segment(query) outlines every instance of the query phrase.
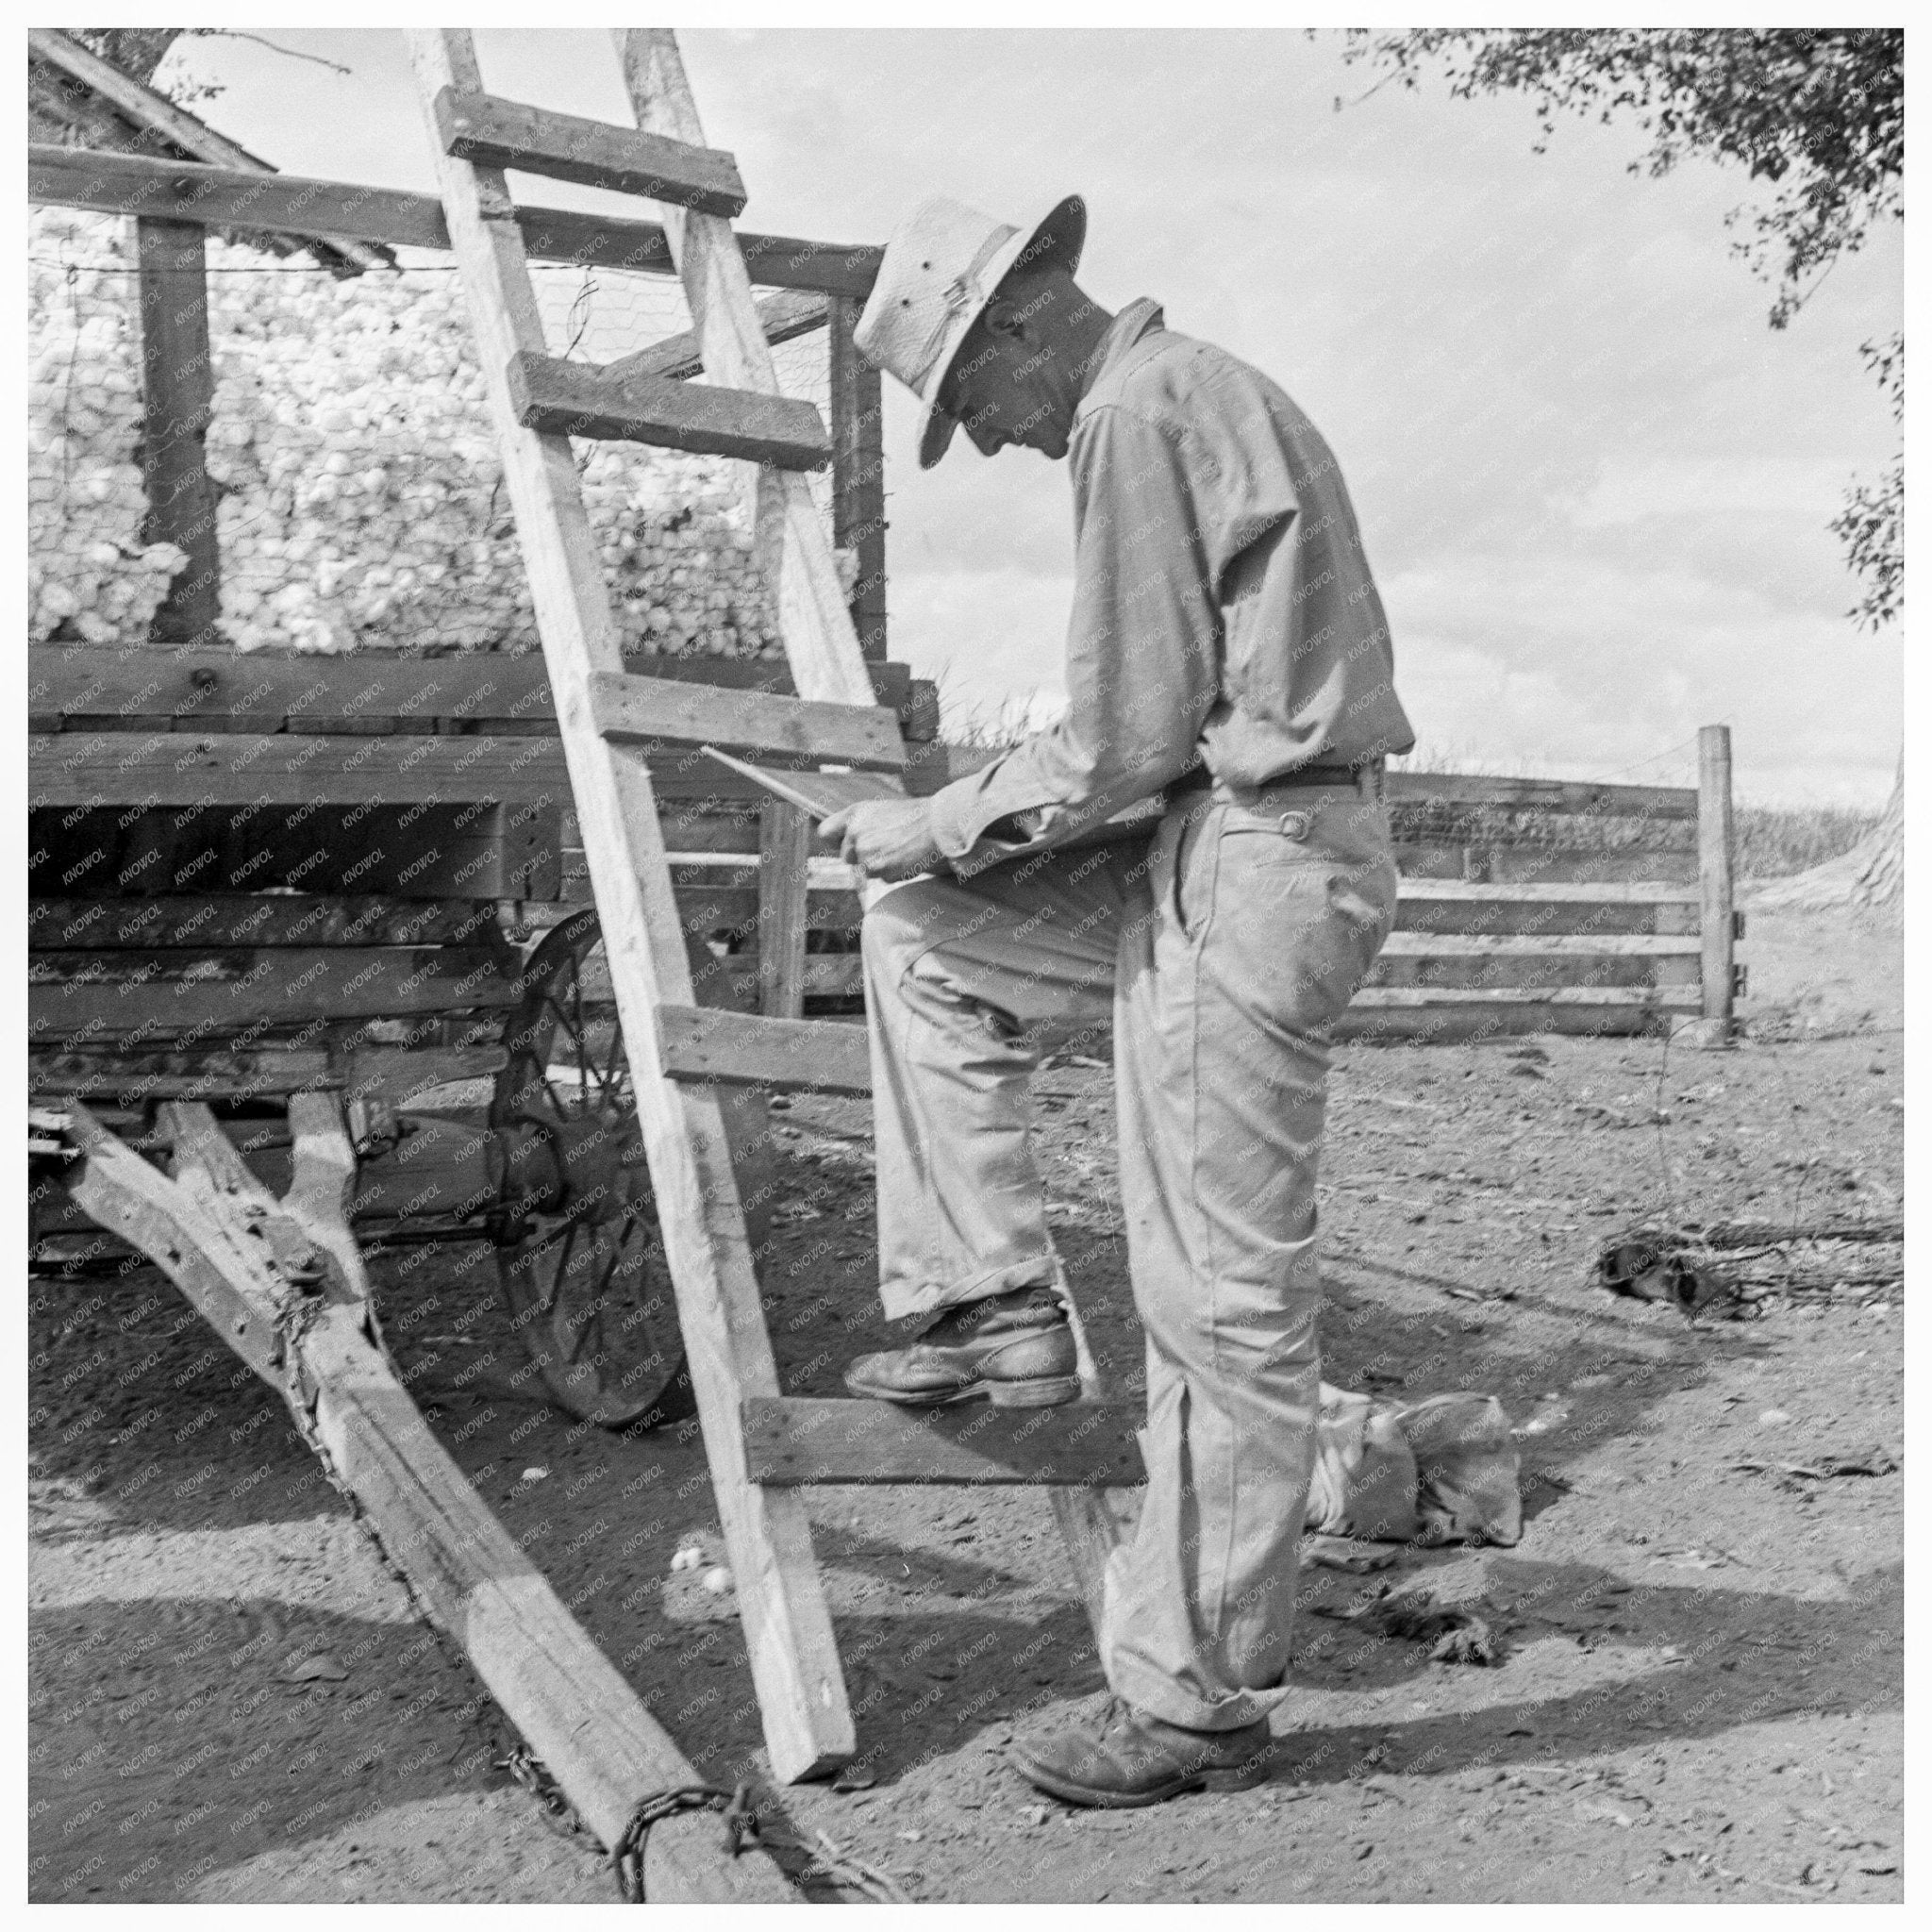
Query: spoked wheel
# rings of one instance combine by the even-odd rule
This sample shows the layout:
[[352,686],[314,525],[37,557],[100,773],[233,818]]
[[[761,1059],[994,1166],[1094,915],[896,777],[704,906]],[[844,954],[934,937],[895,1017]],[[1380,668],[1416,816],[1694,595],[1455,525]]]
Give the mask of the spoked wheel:
[[588,908],[560,924],[538,946],[524,970],[525,995],[505,1027],[508,1060],[498,1080],[491,1119],[508,1151],[505,1233],[497,1250],[500,1287],[514,1324],[553,1397],[571,1413],[607,1426],[658,1423],[691,1414],[693,1403],[627,1061],[595,911]]

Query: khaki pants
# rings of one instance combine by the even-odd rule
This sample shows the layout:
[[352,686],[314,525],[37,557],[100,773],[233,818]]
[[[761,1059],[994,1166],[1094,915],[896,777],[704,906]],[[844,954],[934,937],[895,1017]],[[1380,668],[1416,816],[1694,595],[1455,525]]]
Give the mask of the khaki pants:
[[1109,1565],[1102,1653],[1111,1689],[1138,1707],[1175,1724],[1220,1730],[1251,1723],[1284,1699],[1299,1538],[1311,1470],[1319,1377],[1315,1182],[1324,1114],[1329,1027],[1366,975],[1392,923],[1397,884],[1380,800],[1338,788],[1274,792],[1245,804],[1201,793],[1174,806],[1149,841],[1040,855],[961,880],[921,879],[888,892],[867,913],[864,934],[875,1107],[882,1295],[889,1316],[910,1315],[1060,1277],[1029,1141],[1028,1074],[1048,1046],[1112,1022],[1122,1181],[1133,1291],[1147,1341],[1147,1487],[1135,1535]]

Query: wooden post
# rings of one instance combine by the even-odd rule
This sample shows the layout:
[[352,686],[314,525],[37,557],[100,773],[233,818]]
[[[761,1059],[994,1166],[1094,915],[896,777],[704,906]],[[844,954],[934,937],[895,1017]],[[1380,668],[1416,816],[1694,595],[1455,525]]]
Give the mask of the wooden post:
[[221,613],[216,491],[206,469],[205,442],[211,413],[213,383],[207,304],[205,228],[198,225],[141,218],[137,222],[144,408],[142,468],[149,509],[142,530],[143,541],[175,543],[188,556],[153,620],[151,638],[157,642],[220,644],[212,627]]
[[758,966],[759,1011],[768,1018],[798,1019],[803,1016],[808,897],[808,862],[812,823],[800,808],[774,799],[761,808],[758,887]]
[[1735,927],[1730,731],[1726,725],[1709,725],[1699,731],[1698,863],[1701,893],[1702,1012],[1711,1034],[1727,1038],[1733,1019]]
[[852,297],[835,297],[830,302],[828,319],[835,545],[858,552],[858,575],[848,608],[866,660],[882,662],[888,658],[882,390],[880,374],[860,357],[852,339],[862,305]]

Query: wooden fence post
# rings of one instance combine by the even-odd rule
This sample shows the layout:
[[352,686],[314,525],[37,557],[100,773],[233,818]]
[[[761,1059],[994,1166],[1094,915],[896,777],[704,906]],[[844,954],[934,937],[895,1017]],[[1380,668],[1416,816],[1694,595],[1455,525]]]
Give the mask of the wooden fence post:
[[857,550],[859,570],[848,608],[866,661],[884,661],[888,655],[881,376],[858,353],[853,337],[862,304],[848,296],[830,300],[828,321],[835,546]]
[[188,557],[153,620],[152,636],[157,642],[220,644],[212,628],[220,614],[219,550],[216,519],[217,493],[206,469],[205,442],[211,413],[213,383],[208,315],[205,228],[199,225],[142,218],[137,221],[143,393],[142,471],[148,508],[142,541],[175,543]]
[[1730,731],[1726,725],[1711,725],[1699,729],[1698,861],[1701,894],[1701,937],[1702,1012],[1716,1043],[1728,1036],[1733,1020],[1735,924]]
[[759,1010],[765,1017],[795,1019],[803,1017],[809,844],[813,824],[805,812],[791,804],[772,800],[761,808],[758,884],[758,973]]

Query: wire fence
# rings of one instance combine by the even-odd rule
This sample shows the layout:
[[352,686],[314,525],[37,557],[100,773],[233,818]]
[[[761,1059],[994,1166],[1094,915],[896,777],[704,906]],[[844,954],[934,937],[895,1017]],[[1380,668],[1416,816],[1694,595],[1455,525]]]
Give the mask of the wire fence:
[[[211,236],[208,252],[208,319],[214,390],[206,464],[218,493],[221,631],[238,650],[535,650],[533,611],[458,279],[448,262],[430,259],[347,279]],[[170,546],[143,542],[142,331],[132,223],[120,218],[49,208],[34,210],[29,239],[29,445],[30,636],[36,641],[140,643],[184,558]],[[754,558],[743,463],[625,443],[573,442],[625,654],[781,658],[775,611]],[[691,317],[675,279],[621,271],[534,265],[533,276],[550,353],[596,363],[613,360],[691,329]],[[774,348],[782,391],[829,412],[828,341],[822,328]],[[830,528],[830,477],[820,472],[811,488]]]

